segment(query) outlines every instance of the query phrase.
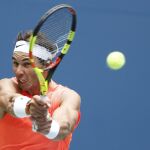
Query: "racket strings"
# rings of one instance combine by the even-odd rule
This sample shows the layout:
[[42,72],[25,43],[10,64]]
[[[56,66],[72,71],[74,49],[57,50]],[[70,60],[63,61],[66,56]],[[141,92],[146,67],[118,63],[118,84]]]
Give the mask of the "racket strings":
[[40,41],[40,45],[44,46],[45,47],[51,51],[53,58],[54,58],[58,55],[64,46],[67,41],[68,35],[71,29],[72,23],[72,15],[66,7],[55,12],[48,17],[46,21],[45,21],[40,29],[39,33],[45,38],[42,39],[41,37]]

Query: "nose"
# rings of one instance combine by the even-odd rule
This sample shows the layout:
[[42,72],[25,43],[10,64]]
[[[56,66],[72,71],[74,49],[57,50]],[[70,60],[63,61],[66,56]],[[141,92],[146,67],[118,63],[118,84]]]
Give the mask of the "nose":
[[22,65],[18,65],[15,70],[15,74],[18,76],[25,74],[24,73],[24,67]]

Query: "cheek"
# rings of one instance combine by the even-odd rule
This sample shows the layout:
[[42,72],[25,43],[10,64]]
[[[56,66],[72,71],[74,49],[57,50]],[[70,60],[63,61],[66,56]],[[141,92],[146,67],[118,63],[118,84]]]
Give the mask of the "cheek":
[[30,76],[29,75],[30,80],[34,82],[38,80],[38,79],[34,71],[32,70],[33,71],[29,72]]
[[15,75],[16,73],[16,67],[12,67],[12,71],[13,71]]

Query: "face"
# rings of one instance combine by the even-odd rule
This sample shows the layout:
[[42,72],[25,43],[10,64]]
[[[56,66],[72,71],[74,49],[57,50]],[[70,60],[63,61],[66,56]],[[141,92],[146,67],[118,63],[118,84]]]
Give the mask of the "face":
[[[21,52],[15,52],[13,55],[12,59],[13,61],[13,71],[17,79],[19,87],[23,90],[27,91],[32,94],[35,93],[33,94],[38,94],[39,90],[39,84],[36,74],[35,74],[30,62],[28,55],[28,54]],[[41,65],[37,62],[35,62],[38,67],[41,67]]]

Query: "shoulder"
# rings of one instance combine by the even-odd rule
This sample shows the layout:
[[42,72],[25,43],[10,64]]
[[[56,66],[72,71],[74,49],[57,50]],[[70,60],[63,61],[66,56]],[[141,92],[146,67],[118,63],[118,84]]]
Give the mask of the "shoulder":
[[17,84],[16,79],[14,78],[2,78],[4,79],[0,79],[0,85],[5,85],[6,84],[7,85],[8,84],[12,85]]
[[61,84],[55,83],[57,82],[52,81],[52,84],[55,90],[53,90],[57,93],[58,92],[59,94],[60,92],[62,96],[65,97],[73,97],[77,99],[81,99],[79,93],[76,91],[68,87]]
[[71,108],[78,110],[80,110],[81,101],[81,97],[78,92],[68,87],[63,86],[64,88],[64,90],[61,97],[62,101],[62,105],[65,106],[69,106]]
[[81,101],[81,97],[80,97],[79,93],[72,89],[61,84],[55,83],[57,82],[52,81],[51,83],[51,87],[54,87],[52,88],[51,89],[51,90],[49,94],[49,98],[50,97],[52,101],[51,102],[59,103],[61,105],[71,105],[79,108],[80,106]]
[[12,84],[12,80],[9,78],[4,78],[0,80],[0,86],[3,86],[8,84]]
[[66,97],[64,96],[69,97],[74,97],[80,99],[80,96],[78,92],[73,89],[72,89],[68,87],[64,87],[64,89],[63,96]]
[[6,89],[8,91],[17,91],[18,87],[18,85],[16,81],[15,83],[15,78],[4,78],[0,80],[0,90],[5,90]]

